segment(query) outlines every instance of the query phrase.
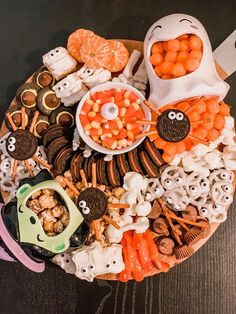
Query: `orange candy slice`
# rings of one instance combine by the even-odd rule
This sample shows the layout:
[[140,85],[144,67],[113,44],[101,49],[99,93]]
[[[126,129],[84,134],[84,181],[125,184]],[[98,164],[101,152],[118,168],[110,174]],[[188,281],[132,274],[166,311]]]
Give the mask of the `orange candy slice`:
[[111,72],[118,72],[122,70],[126,65],[128,61],[129,57],[129,53],[127,49],[122,42],[114,40],[108,40],[108,43],[112,52],[112,56],[106,68],[108,70]]
[[82,60],[86,65],[87,66],[91,68],[106,68],[110,61],[112,57],[112,51],[111,49],[108,41],[101,37],[96,35],[86,37],[81,45],[80,52],[81,58]]
[[78,29],[69,36],[67,44],[67,49],[70,55],[74,58],[79,62],[83,62],[80,55],[80,49],[81,45],[85,39],[86,38],[92,36],[94,36],[94,34],[92,31],[84,29]]

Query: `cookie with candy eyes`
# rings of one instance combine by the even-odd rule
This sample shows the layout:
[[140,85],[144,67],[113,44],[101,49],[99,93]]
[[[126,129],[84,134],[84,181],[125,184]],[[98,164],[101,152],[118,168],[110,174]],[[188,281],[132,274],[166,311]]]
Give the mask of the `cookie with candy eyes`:
[[82,191],[79,196],[77,202],[77,206],[85,220],[90,222],[90,221],[98,219],[104,215],[105,215],[108,209],[108,200],[104,192],[103,193],[100,189],[91,187],[92,188],[87,188]]
[[210,222],[223,222],[226,220],[227,216],[227,213],[226,208],[228,207],[220,204],[215,204],[215,203],[212,199],[208,199],[206,203],[201,207],[199,208],[199,212],[200,216],[207,218],[209,221]]
[[19,130],[12,132],[9,136],[6,141],[6,149],[9,155],[13,158],[17,160],[26,160],[32,157],[35,153],[37,149],[38,145],[37,140],[34,135],[26,130],[21,129],[17,129]]
[[233,201],[233,197],[232,195],[233,191],[233,187],[231,183],[219,181],[217,182],[215,182],[212,187],[210,193],[213,201],[217,204],[226,205],[226,204],[228,205]]
[[161,173],[161,184],[163,187],[163,188],[167,190],[180,187],[185,186],[187,178],[187,176],[183,169],[183,168],[176,166],[167,166]]
[[185,188],[190,198],[195,199],[199,198],[201,195],[208,194],[210,187],[209,180],[201,173],[193,171],[189,176],[188,176]]
[[183,112],[179,110],[175,109],[171,109],[165,111],[158,117],[157,124],[158,135],[164,140],[168,142],[177,142],[181,141],[187,137],[189,133],[190,129],[190,121],[187,115]]
[[220,169],[212,172],[209,177],[210,182],[213,183],[216,181],[222,181],[233,182],[234,178],[234,174],[233,171],[228,170],[224,169]]
[[169,190],[164,193],[163,197],[167,205],[167,206],[176,211],[180,211],[185,210],[186,207],[189,203],[189,199],[185,191],[185,190],[179,188],[175,189]]

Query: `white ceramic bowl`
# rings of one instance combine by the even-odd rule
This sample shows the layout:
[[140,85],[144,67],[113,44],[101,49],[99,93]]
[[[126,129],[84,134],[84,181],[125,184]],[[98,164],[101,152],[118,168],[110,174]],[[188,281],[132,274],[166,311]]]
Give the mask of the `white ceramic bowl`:
[[[107,82],[97,86],[93,88],[88,92],[84,96],[81,100],[77,108],[76,115],[76,123],[77,129],[81,137],[86,144],[93,149],[101,153],[111,155],[115,155],[125,153],[132,150],[140,144],[144,139],[144,137],[137,140],[130,145],[124,148],[117,150],[119,149],[112,150],[102,146],[95,142],[90,136],[85,134],[82,125],[80,121],[79,115],[84,103],[94,92],[113,89],[119,89],[128,90],[132,92],[137,95],[141,102],[140,106],[141,106],[143,110],[145,115],[145,119],[150,120],[151,118],[151,113],[147,106],[144,105],[143,102],[145,98],[139,91],[130,85],[117,82]],[[143,132],[148,131],[150,127],[149,125],[144,125]]]

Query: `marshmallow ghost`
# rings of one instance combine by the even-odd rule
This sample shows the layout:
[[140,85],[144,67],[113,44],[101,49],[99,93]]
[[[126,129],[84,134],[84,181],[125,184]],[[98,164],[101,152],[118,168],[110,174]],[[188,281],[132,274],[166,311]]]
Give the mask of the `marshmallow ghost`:
[[[195,97],[211,95],[218,96],[221,101],[226,95],[230,86],[222,80],[217,73],[214,62],[211,45],[206,31],[202,24],[195,18],[191,16],[183,14],[173,14],[160,19],[154,23],[148,31],[145,38],[144,45],[144,55],[146,67],[150,84],[150,96],[149,101],[158,107],[184,99]],[[156,75],[152,65],[149,60],[151,49],[153,44],[160,41],[165,41],[179,37],[184,34],[193,34],[199,37],[203,43],[203,56],[199,68],[190,74],[178,78],[163,80]]]

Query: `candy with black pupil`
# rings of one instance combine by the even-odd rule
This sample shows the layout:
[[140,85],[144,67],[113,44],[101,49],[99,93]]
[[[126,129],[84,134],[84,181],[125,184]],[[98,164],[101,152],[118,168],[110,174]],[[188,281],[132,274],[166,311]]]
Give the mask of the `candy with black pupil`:
[[188,135],[190,131],[190,121],[187,115],[183,112],[179,110],[175,109],[170,109],[165,111],[158,117],[156,126],[158,133],[158,134],[161,138],[167,142],[178,142],[184,140]]
[[41,66],[39,70],[34,73],[32,81],[39,86],[41,88],[52,86],[55,84],[55,80],[51,73],[48,70],[45,66]]
[[[10,114],[13,121],[17,128],[20,127],[21,127],[22,121],[22,115],[21,111],[22,105],[20,105],[18,104],[11,107],[6,112]],[[25,111],[25,125],[27,126],[29,122],[30,112],[30,110],[26,108]],[[11,130],[12,130],[12,128],[7,118],[5,118],[5,122],[8,129]]]
[[[38,144],[37,140],[33,134],[26,130],[21,129],[17,129],[19,130],[12,132],[9,136],[6,141],[6,149],[9,155],[13,158],[17,160],[26,160],[30,158],[35,154],[37,150]],[[15,143],[12,143],[12,139],[14,139]],[[14,149],[12,149],[13,147],[14,145]]]
[[72,109],[74,108],[63,107],[65,106],[61,106],[52,112],[49,119],[51,124],[57,124],[68,127],[70,128],[74,126],[75,122],[75,117],[74,119],[75,113],[76,112]]
[[44,88],[43,88],[38,92],[37,101],[37,107],[40,112],[48,116],[57,108],[60,106],[61,102],[59,98],[58,98],[53,90],[48,87]]
[[[85,220],[90,221],[98,219],[105,215],[108,209],[108,200],[104,192],[97,188],[85,188],[80,194],[77,201],[77,206]],[[84,206],[82,208],[80,205],[82,200],[83,201],[87,204],[85,206],[90,209],[89,213],[88,214],[84,214],[83,210]]]
[[34,108],[36,105],[36,101],[38,93],[40,89],[41,88],[37,85],[33,83],[24,83],[17,89],[16,93],[16,97],[17,103],[26,107],[27,108]]

